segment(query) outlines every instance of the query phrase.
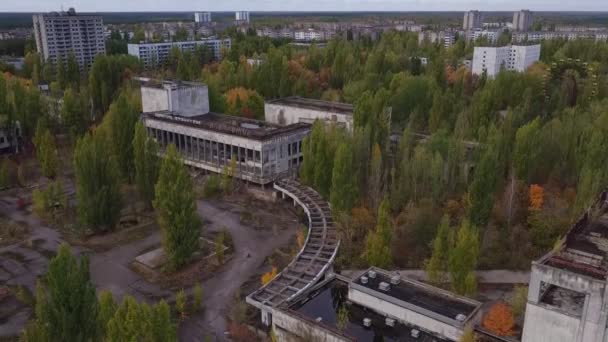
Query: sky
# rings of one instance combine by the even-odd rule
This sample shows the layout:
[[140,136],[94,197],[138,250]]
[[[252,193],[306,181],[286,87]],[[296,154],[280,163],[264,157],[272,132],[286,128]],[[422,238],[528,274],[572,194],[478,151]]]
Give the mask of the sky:
[[261,11],[406,11],[464,11],[470,9],[476,9],[490,11],[512,11],[523,8],[540,11],[608,11],[608,0],[580,0],[570,1],[548,0],[222,0],[218,1],[204,0],[60,0],[0,0],[0,12],[41,12],[65,9],[72,7],[81,12],[93,12],[160,11],[233,11],[238,10]]

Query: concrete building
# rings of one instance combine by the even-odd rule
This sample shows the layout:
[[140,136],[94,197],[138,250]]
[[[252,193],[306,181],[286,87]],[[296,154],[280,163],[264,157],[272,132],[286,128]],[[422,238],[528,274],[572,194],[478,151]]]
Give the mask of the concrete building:
[[353,126],[353,106],[349,104],[297,97],[290,97],[267,101],[265,103],[265,121],[276,124],[283,125],[289,125],[297,123],[306,123],[311,124],[316,120],[335,123],[342,125],[348,130],[352,130]]
[[105,54],[105,45],[103,21],[101,16],[81,15],[77,15],[74,9],[70,8],[68,12],[55,12],[33,15],[33,22],[34,32],[37,50],[43,60],[56,64],[60,56],[65,64],[70,53],[73,53],[80,67],[81,71],[90,68],[96,56],[100,54]]
[[473,30],[475,31],[470,31],[470,36],[473,41],[477,40],[481,38],[485,38],[491,44],[495,44],[502,32],[502,30]]
[[174,144],[181,153],[187,165],[212,172],[221,173],[235,158],[237,167],[235,177],[263,185],[296,173],[303,159],[302,148],[302,139],[310,133],[310,125],[304,123],[282,126],[255,120],[209,112],[208,88],[201,83],[161,81],[142,79],[141,89],[143,113],[142,118],[150,137],[154,138],[159,144],[161,152],[170,144]]
[[471,30],[479,28],[483,27],[482,26],[483,20],[482,13],[476,10],[472,10],[474,11],[469,11],[464,13],[463,25],[463,29],[466,30]]
[[250,21],[250,13],[247,11],[239,11],[235,12],[235,20],[237,24],[248,24]]
[[[338,341],[417,341],[428,342],[459,341],[466,327],[476,325],[480,320],[480,311],[481,303],[413,280],[403,279],[398,275],[376,268],[371,268],[359,276],[351,279],[336,275],[330,275],[323,281],[288,305],[276,308],[272,312],[272,324],[279,341],[288,341],[300,338],[307,340]],[[341,330],[337,327],[339,310],[347,310],[348,318]]]
[[322,38],[322,32],[316,30],[311,28],[304,30],[299,30],[294,32],[294,39],[297,41],[314,41],[321,40]]
[[485,72],[487,76],[493,78],[502,70],[512,70],[520,72],[524,71],[530,66],[540,59],[540,45],[514,45],[502,47],[475,47],[474,52],[472,66],[472,73],[479,76]]
[[543,31],[521,32],[514,32],[512,38],[513,42],[519,43],[526,42],[533,42],[545,40],[563,39],[567,40],[588,39],[600,42],[604,42],[608,40],[608,31],[595,30],[583,31],[578,30],[576,31]]
[[515,31],[529,31],[533,24],[533,13],[528,10],[521,10],[517,12],[514,12],[513,19],[513,25],[512,29]]
[[608,340],[607,326],[608,322],[608,289],[607,285],[608,271],[608,191],[604,191],[598,198],[595,204],[585,212],[561,241],[559,247],[532,263],[531,278],[529,287],[522,342],[604,342]]
[[423,31],[418,33],[418,39],[420,44],[426,40],[434,44],[438,43],[443,45],[445,48],[449,48],[454,44],[455,40],[455,33],[448,31],[441,31],[437,32],[433,31]]
[[211,23],[211,13],[209,12],[195,12],[194,16],[195,20],[195,23],[200,25],[201,24],[206,24]]
[[212,37],[193,41],[154,43],[150,43],[128,44],[128,52],[129,54],[138,58],[142,61],[144,67],[149,68],[166,63],[173,47],[177,47],[182,52],[188,51],[193,52],[197,46],[205,46],[211,50],[216,60],[220,60],[222,56],[222,50],[231,48],[231,38],[221,39],[216,39]]

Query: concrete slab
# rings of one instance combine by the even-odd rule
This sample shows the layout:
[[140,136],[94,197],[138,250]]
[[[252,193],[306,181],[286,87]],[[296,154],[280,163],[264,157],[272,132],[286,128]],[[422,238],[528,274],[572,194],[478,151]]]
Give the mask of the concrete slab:
[[166,261],[166,257],[163,247],[158,248],[143,254],[135,258],[135,261],[149,268],[156,270],[160,268]]

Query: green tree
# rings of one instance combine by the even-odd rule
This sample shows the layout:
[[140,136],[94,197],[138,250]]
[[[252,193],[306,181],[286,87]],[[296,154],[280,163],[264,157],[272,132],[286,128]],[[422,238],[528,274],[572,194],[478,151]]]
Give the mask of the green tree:
[[142,122],[137,122],[135,126],[135,131],[133,141],[133,156],[135,172],[135,183],[140,194],[146,203],[151,206],[154,199],[154,188],[158,178],[159,169],[158,144],[154,139],[148,137],[145,126]]
[[357,175],[353,175],[354,166],[353,157],[353,152],[351,149],[351,144],[346,141],[340,144],[337,150],[333,169],[332,180],[332,185],[330,199],[332,210],[339,212],[344,212],[349,213],[354,206],[358,196],[358,192]]
[[103,340],[105,336],[107,326],[109,322],[113,317],[116,313],[117,307],[112,294],[110,291],[103,291],[100,293],[99,300],[98,325],[99,336],[100,340]]
[[382,152],[379,144],[375,143],[373,146],[371,157],[369,172],[368,183],[368,193],[370,204],[372,210],[376,210],[381,201],[383,196],[384,173],[383,169]]
[[452,286],[457,293],[463,295],[474,295],[476,288],[476,281],[474,272],[477,266],[479,250],[479,242],[477,229],[467,220],[463,220],[459,229],[456,235],[454,246],[449,253],[448,268],[451,276]]
[[161,165],[158,181],[155,188],[155,194],[154,207],[157,212],[158,223],[163,232],[163,244],[168,260],[168,267],[175,270],[188,262],[193,253],[199,249],[200,225],[200,220],[196,212],[195,194],[189,174],[174,144],[169,146]]
[[55,178],[57,176],[58,166],[58,162],[57,150],[54,137],[48,129],[45,129],[41,132],[36,132],[42,134],[36,137],[36,142],[37,158],[40,164],[41,169],[42,173],[45,177],[51,178]]
[[377,224],[375,231],[370,231],[367,238],[366,245],[366,255],[368,263],[371,265],[383,268],[388,267],[392,262],[391,248],[393,228],[390,216],[390,203],[386,197],[381,203],[378,209]]
[[146,332],[146,325],[148,324],[147,317],[145,317],[143,308],[138,304],[134,298],[130,296],[126,296],[116,310],[112,318],[108,321],[106,330],[105,339],[107,341],[117,342],[122,341],[139,341],[143,340]]
[[196,313],[197,312],[202,309],[203,292],[202,287],[198,282],[194,287],[193,292],[193,301],[194,301],[193,305],[193,309]]
[[187,306],[187,297],[184,290],[182,289],[176,293],[175,300],[175,308],[182,318],[185,318],[187,314],[188,309]]
[[56,71],[57,75],[56,74],[56,79],[59,85],[62,90],[66,89],[68,83],[67,80],[67,75],[65,63],[63,59],[63,56],[60,54],[57,59]]
[[122,92],[118,98],[110,107],[109,111],[106,117],[109,124],[110,139],[111,145],[119,167],[122,178],[129,182],[134,178],[134,148],[133,144],[135,131],[135,127],[139,117],[137,108],[129,101],[127,93]]
[[522,180],[530,183],[533,170],[535,164],[539,163],[540,143],[541,130],[540,129],[540,121],[538,117],[535,120],[521,127],[517,130],[513,155],[513,166],[517,177]]
[[497,138],[490,138],[483,151],[479,162],[475,170],[474,179],[469,188],[469,216],[471,223],[477,227],[485,227],[491,216],[494,205],[496,185],[499,176]]
[[451,239],[450,234],[450,224],[448,215],[444,215],[440,224],[435,238],[432,244],[432,253],[431,258],[427,261],[426,266],[427,277],[431,283],[437,285],[442,283],[446,280],[445,276],[448,270],[448,259]]
[[74,153],[74,164],[76,179],[76,188],[78,204],[78,212],[81,222],[96,231],[107,231],[114,227],[119,217],[121,208],[120,179],[118,168],[114,157],[107,154],[108,143],[104,130],[99,129],[93,133],[88,134],[78,141]]
[[45,340],[52,341],[87,341],[94,340],[98,333],[97,319],[98,315],[98,305],[94,287],[90,280],[88,258],[82,255],[79,259],[72,255],[68,246],[64,244],[58,249],[57,255],[51,261],[44,279],[44,287],[46,291],[42,290],[42,285],[38,283],[36,306],[35,310],[36,316],[35,320],[32,324],[38,332],[39,336],[46,336]]
[[75,89],[79,88],[80,78],[80,72],[79,65],[73,52],[70,52],[67,59],[66,78],[67,87],[68,86]]
[[70,88],[65,91],[63,98],[62,115],[62,122],[74,140],[82,135],[86,130],[88,122],[85,111],[85,107],[79,94],[71,88]]

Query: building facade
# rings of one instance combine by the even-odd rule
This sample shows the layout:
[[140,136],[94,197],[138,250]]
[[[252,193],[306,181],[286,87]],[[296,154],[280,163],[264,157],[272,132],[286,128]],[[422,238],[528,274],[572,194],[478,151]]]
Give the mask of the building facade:
[[211,23],[211,13],[209,12],[195,12],[194,16],[195,20],[195,23],[200,24],[206,24]]
[[533,24],[533,13],[528,10],[522,10],[514,13],[513,18],[513,27],[512,27],[514,31],[529,31]]
[[481,75],[485,72],[488,77],[494,78],[501,70],[510,70],[522,72],[539,60],[541,47],[540,45],[514,45],[502,47],[475,47],[474,52],[472,66],[472,73],[476,75]]
[[171,50],[176,47],[182,52],[194,52],[197,46],[205,46],[211,50],[216,60],[220,60],[222,57],[222,51],[227,50],[231,48],[231,38],[222,39],[206,38],[202,40],[178,42],[128,44],[128,53],[140,59],[145,68],[149,68],[166,63],[168,60]]
[[587,210],[560,242],[559,247],[533,262],[526,309],[522,342],[604,342],[608,340],[608,254],[608,191],[604,191],[591,208]]
[[264,185],[287,176],[294,176],[303,160],[302,141],[310,132],[310,125],[304,123],[282,126],[255,120],[209,112],[207,87],[201,84],[188,82],[159,82],[151,80],[144,80],[141,89],[143,110],[142,119],[149,135],[158,142],[162,154],[169,144],[174,144],[182,155],[185,163],[190,166],[215,173],[222,173],[233,161],[237,163],[234,177],[259,184]]
[[248,24],[250,21],[250,13],[247,11],[238,11],[236,12],[235,13],[235,20],[237,23],[241,23]]
[[289,125],[299,123],[305,123],[312,124],[315,120],[342,125],[348,130],[353,130],[353,106],[349,104],[297,97],[290,97],[267,101],[265,103],[265,121],[275,124],[284,125]]
[[479,28],[483,27],[482,26],[482,22],[483,20],[482,13],[476,10],[472,10],[474,11],[469,11],[464,13],[463,25],[463,29],[466,30],[471,30]]
[[43,60],[55,64],[61,58],[65,64],[69,55],[73,53],[79,65],[81,71],[90,68],[96,56],[100,54],[105,54],[105,44],[103,20],[101,16],[78,15],[73,8],[66,12],[55,12],[33,15],[33,20],[34,32],[37,50],[41,56]]

